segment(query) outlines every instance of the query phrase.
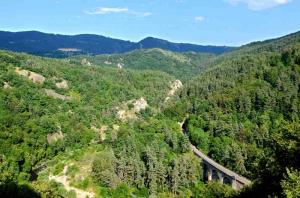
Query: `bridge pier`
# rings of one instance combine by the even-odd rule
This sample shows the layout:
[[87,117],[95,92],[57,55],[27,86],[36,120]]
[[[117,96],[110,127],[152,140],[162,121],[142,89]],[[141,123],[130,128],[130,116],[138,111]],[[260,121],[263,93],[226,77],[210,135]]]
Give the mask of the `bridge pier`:
[[223,173],[219,172],[218,171],[218,175],[219,181],[222,185],[224,181],[224,178]]
[[222,185],[223,183],[224,177],[223,173],[211,166],[207,164],[204,164],[204,178],[209,182],[213,181],[214,180],[218,180]]
[[225,184],[230,185],[233,189],[238,190],[242,188],[245,185],[241,183],[234,177],[236,176],[230,176],[225,174],[221,171],[217,169],[209,164],[205,163],[203,163],[203,174],[204,178],[208,183],[212,181],[217,181],[221,183],[221,184]]
[[233,189],[238,190],[239,188],[237,184],[237,182],[234,176],[232,179],[232,181],[231,185]]
[[212,175],[213,177],[212,172],[212,168],[211,167],[207,165],[207,178],[208,182],[212,181],[213,178]]
[[202,158],[203,171],[203,175],[204,179],[208,182],[214,181],[218,181],[222,184],[226,184],[232,186],[232,188],[238,190],[242,188],[246,185],[250,185],[251,181],[244,177],[243,177],[228,169],[214,161],[207,156],[196,148],[195,146],[191,145],[191,148],[198,157]]

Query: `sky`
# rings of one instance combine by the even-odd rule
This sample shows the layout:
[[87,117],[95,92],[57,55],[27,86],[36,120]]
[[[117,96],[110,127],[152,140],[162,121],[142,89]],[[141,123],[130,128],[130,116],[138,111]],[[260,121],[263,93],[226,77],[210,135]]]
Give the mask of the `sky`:
[[0,30],[11,31],[37,30],[49,33],[68,34],[79,34],[86,33],[97,34],[115,38],[134,41],[138,41],[148,36],[156,37],[169,40],[175,42],[186,42],[207,45],[218,45],[239,46],[253,41],[264,40],[270,38],[274,38],[300,30],[300,0],[1,0],[0,13]]

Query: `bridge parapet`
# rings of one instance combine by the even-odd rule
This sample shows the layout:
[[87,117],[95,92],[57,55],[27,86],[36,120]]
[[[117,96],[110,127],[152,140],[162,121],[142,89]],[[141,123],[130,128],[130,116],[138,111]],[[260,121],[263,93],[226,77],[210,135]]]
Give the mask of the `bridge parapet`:
[[213,180],[217,180],[221,182],[220,183],[224,184],[228,184],[232,186],[232,188],[238,190],[242,188],[246,185],[252,184],[250,180],[242,176],[241,176],[234,172],[219,164],[210,158],[195,147],[196,146],[191,145],[191,148],[195,154],[203,160],[204,168],[204,178],[209,182]]

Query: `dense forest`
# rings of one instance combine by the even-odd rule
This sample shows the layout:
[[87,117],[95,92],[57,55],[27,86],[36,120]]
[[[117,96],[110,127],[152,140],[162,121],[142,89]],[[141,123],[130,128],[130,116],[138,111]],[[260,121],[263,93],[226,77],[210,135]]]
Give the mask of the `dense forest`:
[[209,64],[214,60],[215,56],[214,54],[198,53],[193,52],[179,53],[164,50],[156,48],[152,49],[146,50],[136,50],[132,52],[122,54],[108,55],[84,56],[75,56],[70,58],[73,62],[78,64],[87,62],[94,65],[98,65],[116,68],[122,68],[138,70],[148,70],[163,71],[185,82],[189,80],[193,77],[200,73],[205,66]]
[[[300,131],[299,119],[300,113],[300,32],[285,37],[265,42],[249,44],[229,53],[218,56],[198,53],[175,53],[157,49],[136,51],[120,55],[79,56],[63,59],[52,59],[5,51],[0,51],[0,195],[22,197],[200,197],[299,197]],[[201,160],[194,155],[190,149],[190,142],[220,164],[252,180],[253,184],[240,191],[235,191],[229,186],[214,182],[204,182]],[[183,87],[171,86],[179,78],[183,83]],[[184,122],[184,134],[179,122]]]
[[300,162],[299,133],[299,111],[300,105],[299,101],[300,69],[300,33],[280,39],[255,45],[246,46],[233,53],[215,60],[215,64],[187,84],[178,95],[179,100],[165,110],[167,116],[179,119],[187,117],[187,130],[190,140],[202,150],[222,164],[231,169],[254,180],[253,187],[240,195],[252,197],[258,194],[262,197],[272,196],[282,196],[295,197],[299,196],[299,186],[293,186],[299,175],[298,171]]
[[46,33],[35,31],[14,32],[0,31],[0,49],[5,50],[11,50],[17,52],[23,52],[35,55],[56,58],[62,58],[77,55],[85,55],[89,54],[93,55],[106,54],[113,54],[129,52],[134,50],[158,48],[176,52],[187,52],[192,51],[205,53],[220,54],[231,51],[235,47],[221,46],[209,46],[184,43],[175,43],[160,39],[151,37],[145,38],[138,42],[135,42],[107,37],[99,35],[91,34],[66,35]]

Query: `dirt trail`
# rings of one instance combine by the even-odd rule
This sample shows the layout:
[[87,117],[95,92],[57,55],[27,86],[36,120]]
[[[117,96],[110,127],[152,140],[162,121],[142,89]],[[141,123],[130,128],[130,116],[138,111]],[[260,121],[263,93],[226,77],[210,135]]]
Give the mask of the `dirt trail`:
[[58,175],[56,176],[51,175],[49,176],[49,180],[53,180],[58,183],[61,183],[67,191],[74,191],[76,195],[77,198],[94,198],[95,196],[96,195],[92,192],[85,191],[71,186],[70,185],[69,177],[66,175],[68,168],[67,164],[64,168],[63,173],[63,175],[59,176]]

